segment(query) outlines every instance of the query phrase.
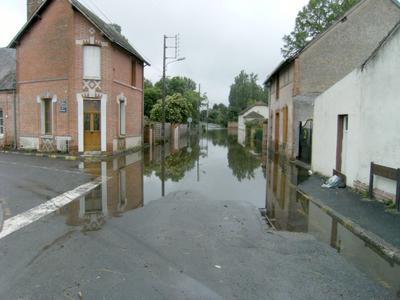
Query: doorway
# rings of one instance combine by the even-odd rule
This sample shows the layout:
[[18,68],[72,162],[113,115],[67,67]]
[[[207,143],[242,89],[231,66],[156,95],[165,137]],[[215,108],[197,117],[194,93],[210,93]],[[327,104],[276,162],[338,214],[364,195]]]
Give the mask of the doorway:
[[275,152],[277,153],[279,152],[280,136],[280,116],[278,111],[275,116]]
[[338,115],[337,143],[336,164],[336,171],[340,173],[345,174],[347,159],[347,148],[348,132],[349,122],[348,115]]
[[84,151],[101,151],[101,101],[95,100],[84,100]]

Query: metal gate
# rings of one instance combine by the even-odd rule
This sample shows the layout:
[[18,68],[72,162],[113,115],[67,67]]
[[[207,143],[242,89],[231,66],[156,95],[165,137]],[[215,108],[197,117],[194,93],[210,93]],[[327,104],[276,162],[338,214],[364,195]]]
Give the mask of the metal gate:
[[312,138],[313,124],[313,120],[309,118],[303,126],[301,122],[300,121],[299,140],[299,155],[298,159],[305,163],[310,164],[311,163],[312,147]]

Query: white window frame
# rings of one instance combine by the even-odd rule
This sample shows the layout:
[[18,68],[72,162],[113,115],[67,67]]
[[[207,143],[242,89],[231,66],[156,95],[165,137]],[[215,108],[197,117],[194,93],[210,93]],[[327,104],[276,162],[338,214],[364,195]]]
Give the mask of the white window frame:
[[[53,107],[53,99],[49,98],[45,98],[47,99],[41,99],[41,131],[43,136],[52,136],[54,124],[53,123],[54,118]],[[51,122],[50,124],[51,128],[50,132],[46,132],[46,121],[45,106],[45,102],[48,101],[50,102],[50,108]]]
[[2,108],[0,108],[0,137],[4,136],[5,129],[4,126],[4,112]]
[[126,98],[122,99],[119,99],[119,135],[122,136],[126,136],[126,107],[127,103],[126,102]]
[[83,77],[84,79],[95,80],[101,80],[101,48],[100,46],[90,45],[84,45],[83,48]]

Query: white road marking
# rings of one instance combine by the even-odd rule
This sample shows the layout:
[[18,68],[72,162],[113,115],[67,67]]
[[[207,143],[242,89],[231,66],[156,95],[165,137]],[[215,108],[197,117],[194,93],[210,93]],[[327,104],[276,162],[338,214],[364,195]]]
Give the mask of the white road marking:
[[101,177],[93,181],[82,185],[74,189],[56,197],[38,206],[4,221],[2,230],[0,233],[0,240],[17,231],[18,231],[27,226],[56,211],[74,201],[84,196],[96,188],[101,185],[104,181]]

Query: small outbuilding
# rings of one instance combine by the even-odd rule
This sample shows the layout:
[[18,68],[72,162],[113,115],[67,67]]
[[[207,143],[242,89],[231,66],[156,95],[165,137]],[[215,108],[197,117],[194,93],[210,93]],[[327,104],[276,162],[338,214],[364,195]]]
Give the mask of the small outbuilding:
[[257,103],[253,105],[244,110],[239,114],[238,121],[238,137],[239,143],[244,144],[244,142],[246,138],[246,124],[253,123],[255,122],[260,124],[262,126],[263,122],[264,122],[269,119],[268,118],[269,114],[269,109],[267,104],[263,103]]

